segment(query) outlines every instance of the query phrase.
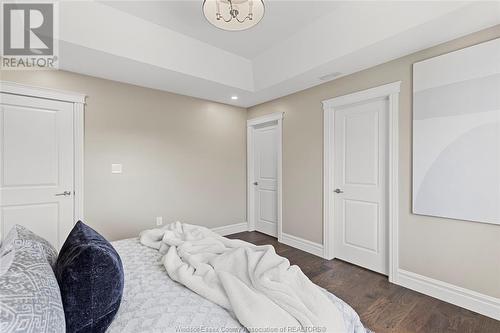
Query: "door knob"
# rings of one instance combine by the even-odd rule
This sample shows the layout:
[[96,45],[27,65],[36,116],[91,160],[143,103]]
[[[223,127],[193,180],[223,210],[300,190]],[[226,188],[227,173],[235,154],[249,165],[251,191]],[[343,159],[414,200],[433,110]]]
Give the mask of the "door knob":
[[253,185],[257,186],[258,184],[259,183],[255,181],[254,183],[253,181]]
[[55,194],[55,196],[70,196],[71,194],[71,192],[69,191],[65,191],[62,193]]
[[333,191],[336,193],[343,193],[345,192],[338,188]]

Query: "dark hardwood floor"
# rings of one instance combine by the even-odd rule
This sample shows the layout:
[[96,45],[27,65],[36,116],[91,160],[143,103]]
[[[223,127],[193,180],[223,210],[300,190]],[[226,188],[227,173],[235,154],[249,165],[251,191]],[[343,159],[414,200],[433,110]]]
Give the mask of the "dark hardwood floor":
[[283,244],[277,242],[275,238],[256,232],[242,232],[227,237],[241,239],[259,245],[269,244],[274,246],[278,254],[287,258],[293,264],[298,265],[307,276],[315,283],[325,288],[351,305],[359,314],[364,325],[377,333],[390,332],[423,332],[428,333],[457,332],[500,333],[500,322],[414,291],[389,283],[387,277],[360,267],[335,259],[329,261]]

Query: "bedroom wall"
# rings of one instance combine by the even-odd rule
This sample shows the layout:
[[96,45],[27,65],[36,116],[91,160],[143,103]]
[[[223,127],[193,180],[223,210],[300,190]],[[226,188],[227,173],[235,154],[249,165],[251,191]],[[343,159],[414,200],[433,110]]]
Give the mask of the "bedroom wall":
[[400,185],[400,214],[399,218],[400,228],[399,242],[400,246],[400,268],[488,295],[500,298],[500,226],[480,223],[413,215],[411,211],[411,166],[412,152],[411,148],[412,114],[412,63],[500,37],[500,24],[493,27],[389,62],[276,100],[253,107],[248,110],[248,117],[252,118],[274,112],[285,112],[283,123],[283,232],[315,242],[322,243],[323,137],[323,111],[321,101],[338,96],[401,80],[400,109]]
[[[246,109],[239,108],[175,94],[62,71],[3,71],[0,79],[26,84],[83,93],[88,95],[85,113],[85,212],[86,222],[112,240],[136,236],[141,230],[155,227],[155,216],[164,216],[164,222],[179,220],[211,227],[246,222]],[[111,163],[123,163],[123,174],[111,174]]]

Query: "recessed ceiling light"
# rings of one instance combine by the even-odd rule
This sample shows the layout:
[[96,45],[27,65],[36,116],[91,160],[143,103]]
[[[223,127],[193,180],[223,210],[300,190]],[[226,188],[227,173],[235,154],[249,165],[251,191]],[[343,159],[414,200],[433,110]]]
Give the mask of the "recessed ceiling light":
[[231,99],[234,100],[238,100],[238,96],[231,96]]

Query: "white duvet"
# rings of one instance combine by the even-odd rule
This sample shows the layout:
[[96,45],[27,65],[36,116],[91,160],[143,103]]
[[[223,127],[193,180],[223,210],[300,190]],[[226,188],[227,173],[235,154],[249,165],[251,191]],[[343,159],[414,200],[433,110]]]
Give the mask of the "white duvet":
[[169,277],[211,301],[233,312],[242,325],[250,331],[293,331],[300,328],[305,331],[347,332],[342,313],[320,288],[311,282],[297,266],[290,266],[288,260],[277,255],[272,246],[258,246],[239,240],[227,239],[203,227],[176,222],[162,228],[143,231],[140,236],[141,243],[165,254],[162,260]]

